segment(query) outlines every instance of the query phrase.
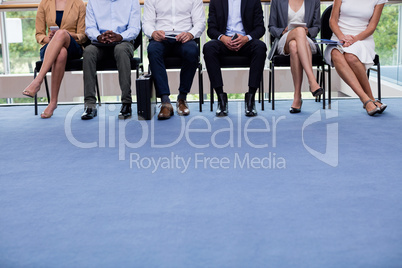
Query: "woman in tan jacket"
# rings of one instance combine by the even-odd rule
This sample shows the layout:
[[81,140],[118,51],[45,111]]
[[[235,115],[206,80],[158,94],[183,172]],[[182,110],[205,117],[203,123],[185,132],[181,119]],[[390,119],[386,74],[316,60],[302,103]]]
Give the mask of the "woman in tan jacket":
[[[87,39],[85,32],[85,15],[86,9],[83,0],[43,0],[39,3],[36,19],[36,41],[42,45],[40,52],[41,59],[43,62],[41,69],[35,79],[23,90],[22,94],[33,98],[39,90],[47,72],[52,68],[51,91],[51,96],[50,103],[41,115],[42,118],[50,118],[57,107],[58,94],[60,89],[61,82],[64,76],[67,59],[78,59],[82,57],[83,50],[82,45]],[[45,33],[48,29],[48,35]]]

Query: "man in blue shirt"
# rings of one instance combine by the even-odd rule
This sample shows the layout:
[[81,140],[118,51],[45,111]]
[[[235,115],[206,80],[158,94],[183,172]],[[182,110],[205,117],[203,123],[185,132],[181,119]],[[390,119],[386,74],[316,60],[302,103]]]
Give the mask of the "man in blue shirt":
[[264,68],[267,49],[265,43],[259,40],[265,33],[262,8],[260,0],[211,0],[209,7],[208,29],[207,33],[211,40],[204,45],[203,52],[207,70],[212,86],[218,96],[218,108],[216,112],[216,116],[227,116],[228,112],[228,102],[227,95],[223,90],[223,83],[219,59],[220,55],[235,55],[250,57],[249,86],[248,92],[245,95],[245,116],[254,116],[258,114],[255,108],[255,94],[260,84]]
[[141,16],[139,1],[127,0],[89,0],[87,5],[85,22],[86,24],[86,34],[91,41],[91,45],[87,46],[84,51],[83,57],[84,85],[84,94],[85,110],[80,119],[86,120],[91,119],[97,115],[96,104],[96,92],[95,88],[96,80],[96,63],[106,57],[114,57],[119,74],[119,82],[122,93],[121,100],[122,104],[119,116],[122,120],[132,116],[131,105],[132,101],[131,92],[131,60],[134,50],[134,41],[140,32],[141,26],[140,24]]

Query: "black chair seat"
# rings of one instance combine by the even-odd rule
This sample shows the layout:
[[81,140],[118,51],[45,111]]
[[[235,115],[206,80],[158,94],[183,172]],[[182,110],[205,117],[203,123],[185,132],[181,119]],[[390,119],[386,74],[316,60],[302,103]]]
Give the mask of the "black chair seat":
[[229,68],[234,66],[238,68],[247,67],[247,68],[250,67],[251,59],[251,58],[244,56],[226,56],[220,58],[221,67],[225,68]]
[[[98,62],[97,65],[97,71],[106,71],[117,70],[117,68],[116,61],[112,58],[110,59],[103,59],[103,60]],[[131,70],[136,70],[138,66],[139,67],[142,62],[141,58],[132,58],[131,61]]]
[[182,58],[180,57],[168,57],[164,58],[165,65],[167,69],[180,69],[183,63]]
[[[68,60],[66,64],[65,71],[82,71],[82,64],[83,60],[81,59],[75,59],[71,60]],[[37,61],[35,64],[35,68],[38,72],[41,69],[43,62],[41,61]]]
[[[290,57],[286,56],[281,56],[278,55],[274,56],[272,60],[273,64],[277,67],[289,67],[290,65]],[[313,54],[312,57],[312,65],[314,66],[318,66],[322,64],[322,56],[320,52],[316,54]]]

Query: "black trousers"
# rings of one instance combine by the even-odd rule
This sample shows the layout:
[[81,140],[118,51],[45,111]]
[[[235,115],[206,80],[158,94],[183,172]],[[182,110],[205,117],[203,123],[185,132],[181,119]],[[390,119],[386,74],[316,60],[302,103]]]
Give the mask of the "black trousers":
[[260,40],[253,39],[248,42],[238,51],[232,51],[227,48],[221,41],[217,40],[212,40],[206,43],[203,48],[204,59],[206,64],[207,71],[213,88],[221,87],[223,86],[223,82],[220,63],[220,56],[227,56],[231,55],[246,56],[250,58],[251,60],[248,85],[250,87],[259,88],[264,68],[265,61],[266,57],[266,53],[267,49],[265,43]]

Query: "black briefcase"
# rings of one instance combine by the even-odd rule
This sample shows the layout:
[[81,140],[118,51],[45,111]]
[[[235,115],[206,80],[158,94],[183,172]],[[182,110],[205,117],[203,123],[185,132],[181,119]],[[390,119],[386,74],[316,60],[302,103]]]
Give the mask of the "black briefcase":
[[137,106],[137,112],[139,120],[151,120],[155,114],[156,108],[156,95],[152,77],[150,74],[145,74],[136,79],[136,84]]

